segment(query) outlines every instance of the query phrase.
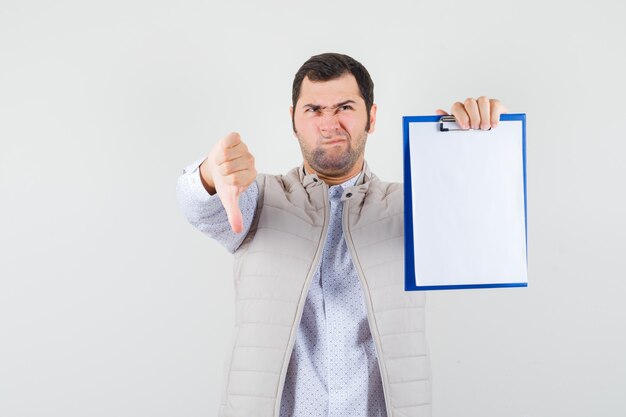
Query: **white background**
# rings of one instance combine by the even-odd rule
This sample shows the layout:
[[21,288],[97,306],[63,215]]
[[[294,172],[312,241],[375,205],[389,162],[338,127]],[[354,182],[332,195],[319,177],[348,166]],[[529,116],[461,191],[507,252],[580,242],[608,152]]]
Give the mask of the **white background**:
[[215,416],[233,319],[232,261],[226,251],[187,224],[175,202],[175,182],[183,166],[207,153],[215,140],[237,129],[255,154],[260,172],[281,173],[302,161],[288,115],[293,74],[310,55],[330,51],[348,53],[363,63],[373,76],[379,112],[377,132],[370,136],[366,156],[373,170],[385,180],[402,180],[402,115],[431,114],[469,96],[498,96],[512,111],[528,114],[529,288],[429,293],[427,322],[434,377],[434,417],[478,416],[547,417],[625,416],[623,393],[626,382],[626,255],[625,140],[624,127],[626,8],[623,2],[390,1],[240,2],[116,0],[102,1],[0,1],[0,412],[0,416],[118,417]]

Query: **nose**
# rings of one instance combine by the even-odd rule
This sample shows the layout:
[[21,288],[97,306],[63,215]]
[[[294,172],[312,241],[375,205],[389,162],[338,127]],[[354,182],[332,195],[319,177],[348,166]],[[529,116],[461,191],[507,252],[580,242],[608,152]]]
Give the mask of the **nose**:
[[334,112],[325,112],[320,119],[320,123],[319,127],[321,132],[324,136],[330,136],[335,134],[340,128],[338,117]]

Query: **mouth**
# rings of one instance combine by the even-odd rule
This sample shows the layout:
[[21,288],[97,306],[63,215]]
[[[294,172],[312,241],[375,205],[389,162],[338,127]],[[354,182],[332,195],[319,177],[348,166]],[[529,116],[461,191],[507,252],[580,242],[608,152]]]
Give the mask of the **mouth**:
[[342,143],[347,142],[347,139],[343,138],[334,138],[332,139],[322,140],[321,144],[324,145],[336,145]]

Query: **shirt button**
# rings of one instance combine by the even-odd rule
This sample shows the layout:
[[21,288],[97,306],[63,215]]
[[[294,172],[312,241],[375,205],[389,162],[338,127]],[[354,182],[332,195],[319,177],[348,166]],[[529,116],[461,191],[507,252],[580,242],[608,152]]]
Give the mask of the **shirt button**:
[[350,198],[352,196],[352,192],[351,194],[350,192],[346,194],[346,198]]

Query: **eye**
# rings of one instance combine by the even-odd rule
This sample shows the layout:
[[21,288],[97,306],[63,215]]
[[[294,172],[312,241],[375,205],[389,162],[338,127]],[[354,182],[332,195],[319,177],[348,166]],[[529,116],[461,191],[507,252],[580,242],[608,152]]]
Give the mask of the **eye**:
[[351,105],[345,104],[347,105],[343,105],[339,107],[339,110],[343,111],[347,110],[351,110],[353,109]]

